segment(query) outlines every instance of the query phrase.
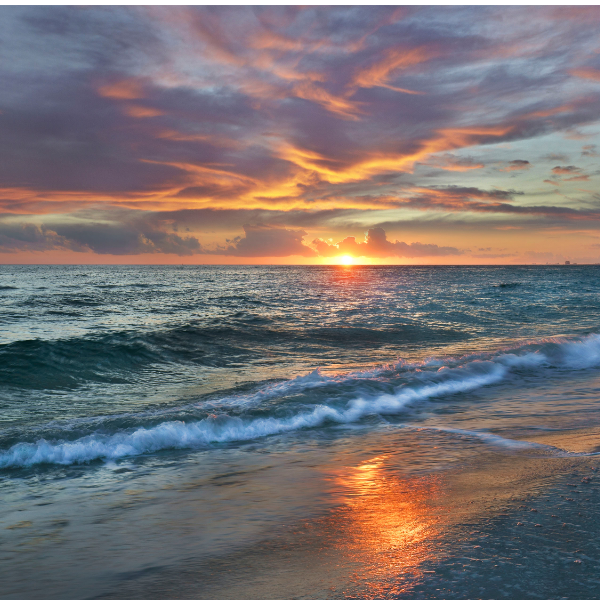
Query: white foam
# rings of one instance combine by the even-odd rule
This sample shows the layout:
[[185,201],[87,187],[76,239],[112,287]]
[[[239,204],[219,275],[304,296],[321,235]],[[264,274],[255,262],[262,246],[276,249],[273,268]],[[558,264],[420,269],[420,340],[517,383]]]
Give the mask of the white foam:
[[590,334],[581,340],[575,341],[564,344],[562,348],[564,365],[569,368],[578,370],[591,368],[600,365],[600,335],[596,334]]
[[464,377],[460,378],[454,373],[454,379],[417,388],[402,388],[395,394],[384,394],[372,399],[358,398],[349,402],[345,407],[318,405],[286,418],[275,417],[248,419],[223,415],[209,417],[196,422],[186,423],[179,421],[166,422],[150,428],[141,427],[132,432],[121,432],[110,435],[102,434],[92,434],[73,441],[50,442],[43,440],[33,443],[18,443],[7,451],[0,453],[0,468],[27,466],[43,463],[62,464],[83,463],[102,458],[112,460],[164,450],[200,447],[213,443],[249,440],[321,425],[328,421],[336,423],[353,423],[370,414],[396,414],[406,409],[410,404],[430,398],[471,390],[499,381],[506,371],[505,367],[489,363],[489,372],[474,375],[465,370]]
[[[153,427],[145,427],[109,434],[94,433],[72,441],[39,439],[36,443],[21,442],[0,453],[0,468],[28,466],[41,463],[64,464],[84,463],[98,459],[114,460],[169,449],[195,448],[217,443],[249,440],[306,428],[314,428],[329,422],[344,424],[355,423],[366,416],[398,414],[419,403],[434,398],[470,391],[502,381],[512,369],[543,369],[550,365],[582,370],[600,365],[600,335],[592,334],[579,340],[554,340],[536,343],[538,350],[521,354],[510,352],[445,359],[428,359],[420,363],[399,362],[394,365],[358,372],[327,376],[318,369],[304,376],[268,385],[251,394],[227,397],[211,405],[247,407],[259,405],[266,400],[302,392],[312,388],[385,378],[388,383],[391,376],[402,381],[402,373],[406,373],[411,385],[402,385],[393,392],[372,397],[359,396],[343,405],[336,405],[334,400],[318,405],[306,405],[290,416],[257,418],[226,416],[210,417],[193,422],[167,421]],[[477,432],[469,434],[492,440],[491,434]],[[164,418],[171,411],[164,411]]]
[[[566,367],[572,369],[584,369],[600,365],[600,334],[591,334],[579,340],[573,340],[554,338],[545,342],[559,349],[559,357],[553,360],[540,349],[522,354],[513,352],[472,354],[460,357],[429,357],[421,361],[408,361],[403,358],[392,364],[365,370],[332,375],[324,375],[319,367],[307,374],[285,381],[269,384],[252,393],[225,397],[209,403],[213,406],[239,406],[248,407],[260,405],[263,401],[330,385],[338,385],[353,382],[375,380],[400,372],[418,376],[422,379],[432,379],[438,373],[462,366],[488,362],[498,363],[510,368],[533,369],[552,365]],[[532,342],[520,343],[514,350],[533,345]],[[438,366],[438,371],[430,370]],[[537,346],[540,342],[533,342]]]
[[522,355],[518,355],[510,353],[499,356],[494,360],[508,367],[533,368],[549,365],[548,359],[542,352],[536,352],[534,353],[529,353]]

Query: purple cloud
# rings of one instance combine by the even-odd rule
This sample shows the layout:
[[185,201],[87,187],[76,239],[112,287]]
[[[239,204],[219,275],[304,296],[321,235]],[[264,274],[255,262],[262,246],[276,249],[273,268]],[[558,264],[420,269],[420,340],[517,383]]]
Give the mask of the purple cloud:
[[312,257],[316,256],[316,252],[302,242],[306,232],[302,230],[292,230],[259,225],[251,226],[247,224],[244,228],[245,236],[234,238],[226,249],[220,249],[211,253],[231,256],[248,257],[278,257],[297,256]]

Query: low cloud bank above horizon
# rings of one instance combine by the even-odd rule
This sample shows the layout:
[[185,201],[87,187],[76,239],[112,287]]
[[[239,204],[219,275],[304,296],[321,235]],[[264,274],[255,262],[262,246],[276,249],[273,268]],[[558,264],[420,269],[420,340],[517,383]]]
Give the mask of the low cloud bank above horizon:
[[182,237],[173,233],[166,233],[160,230],[145,228],[141,229],[123,224],[94,223],[90,224],[59,224],[38,226],[33,224],[8,224],[0,223],[0,251],[8,252],[29,251],[40,252],[61,249],[77,252],[92,252],[103,255],[137,255],[149,253],[163,253],[187,256],[202,253],[202,248],[198,240],[192,236]]
[[336,244],[330,244],[320,239],[313,240],[312,248],[303,242],[307,231],[260,225],[244,225],[244,235],[226,241],[228,245],[218,245],[214,248],[204,247],[196,237],[179,235],[141,226],[137,223],[128,227],[118,224],[61,224],[36,226],[32,224],[0,225],[0,250],[6,252],[29,251],[42,252],[48,250],[65,249],[77,252],[92,252],[103,255],[136,255],[152,253],[174,254],[178,256],[204,255],[242,257],[333,257],[347,254],[357,257],[397,257],[406,258],[460,255],[461,251],[455,248],[419,243],[389,242],[382,228],[369,229],[363,242],[357,242],[355,237],[348,237]]
[[[228,261],[296,258],[320,264],[339,251],[383,262],[412,260],[520,262],[538,252],[553,252],[557,235],[564,255],[582,261],[600,239],[600,171],[596,164],[600,142],[600,55],[597,47],[600,7],[462,6],[305,6],[0,6],[0,78],[0,262],[40,260],[87,261],[93,255],[123,259]],[[491,247],[484,255],[468,248]]]
[[341,254],[346,254],[356,257],[376,257],[381,258],[394,257],[405,258],[447,256],[456,256],[463,253],[456,248],[448,247],[441,247],[431,244],[423,244],[416,242],[409,244],[397,240],[393,243],[387,240],[386,232],[379,227],[368,230],[364,242],[357,242],[355,237],[348,237],[336,244],[330,244],[320,239],[313,240],[313,244],[321,256],[337,256]]
[[312,257],[316,256],[316,252],[303,243],[303,239],[307,234],[302,230],[292,230],[263,226],[252,226],[244,225],[245,236],[234,238],[229,246],[223,250],[219,249],[210,253],[242,257],[276,257],[299,256]]

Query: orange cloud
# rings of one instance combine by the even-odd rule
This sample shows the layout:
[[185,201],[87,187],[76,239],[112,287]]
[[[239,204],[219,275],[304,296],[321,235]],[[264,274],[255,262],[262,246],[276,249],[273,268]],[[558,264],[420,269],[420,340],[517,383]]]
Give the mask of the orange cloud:
[[164,129],[157,134],[157,138],[162,139],[166,139],[175,141],[204,142],[217,147],[232,149],[244,149],[248,144],[242,141],[224,137],[224,136],[204,134],[186,133],[174,130]]
[[147,107],[135,105],[125,107],[124,112],[129,116],[136,118],[147,118],[152,117],[163,116],[165,113],[159,110]]
[[98,88],[98,92],[101,96],[110,98],[127,100],[138,99],[145,97],[141,83],[137,80],[133,79],[128,79],[113,83],[104,85]]
[[507,166],[499,170],[507,172],[510,171],[526,170],[530,168],[531,164],[530,161],[517,159],[509,162]]
[[577,69],[573,69],[569,71],[570,74],[580,78],[591,80],[596,82],[600,82],[600,70],[592,68],[579,68]]
[[581,169],[575,166],[572,165],[568,166],[557,166],[552,168],[552,172],[558,175],[572,175],[577,173],[581,171]]
[[438,130],[429,140],[423,140],[414,150],[407,152],[363,151],[364,159],[355,161],[334,159],[318,152],[283,142],[279,146],[277,150],[280,157],[291,162],[304,169],[316,172],[325,181],[335,184],[362,180],[381,173],[393,171],[401,171],[410,172],[416,162],[426,160],[431,154],[466,147],[504,136],[513,130],[513,125],[504,126],[451,128]]
[[427,61],[439,55],[440,51],[431,47],[425,46],[421,46],[416,48],[400,47],[387,49],[382,59],[367,67],[357,71],[353,79],[352,83],[357,86],[366,88],[385,85],[390,77],[395,71],[408,68]]
[[353,103],[331,94],[324,89],[315,85],[310,82],[306,81],[293,86],[293,92],[297,97],[313,101],[319,104],[329,111],[345,118],[357,120],[357,115],[362,112],[357,103]]
[[572,111],[574,107],[574,103],[570,103],[550,109],[534,111],[523,115],[523,118],[543,118],[566,112]]

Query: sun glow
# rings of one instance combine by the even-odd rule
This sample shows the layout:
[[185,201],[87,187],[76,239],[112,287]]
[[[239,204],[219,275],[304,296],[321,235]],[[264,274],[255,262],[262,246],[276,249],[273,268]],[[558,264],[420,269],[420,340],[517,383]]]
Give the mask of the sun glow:
[[338,259],[338,264],[343,265],[350,265],[354,264],[354,259],[351,255],[346,254],[341,256]]
[[403,593],[410,591],[411,579],[418,580],[423,577],[424,564],[435,559],[439,544],[437,540],[445,529],[445,514],[435,509],[431,499],[441,496],[441,481],[435,477],[413,478],[404,477],[394,467],[393,456],[381,455],[366,460],[353,467],[334,472],[333,478],[344,498],[345,510],[332,524],[347,556],[357,565],[353,580],[361,581],[370,592],[365,594],[365,598],[386,597],[401,597]]

